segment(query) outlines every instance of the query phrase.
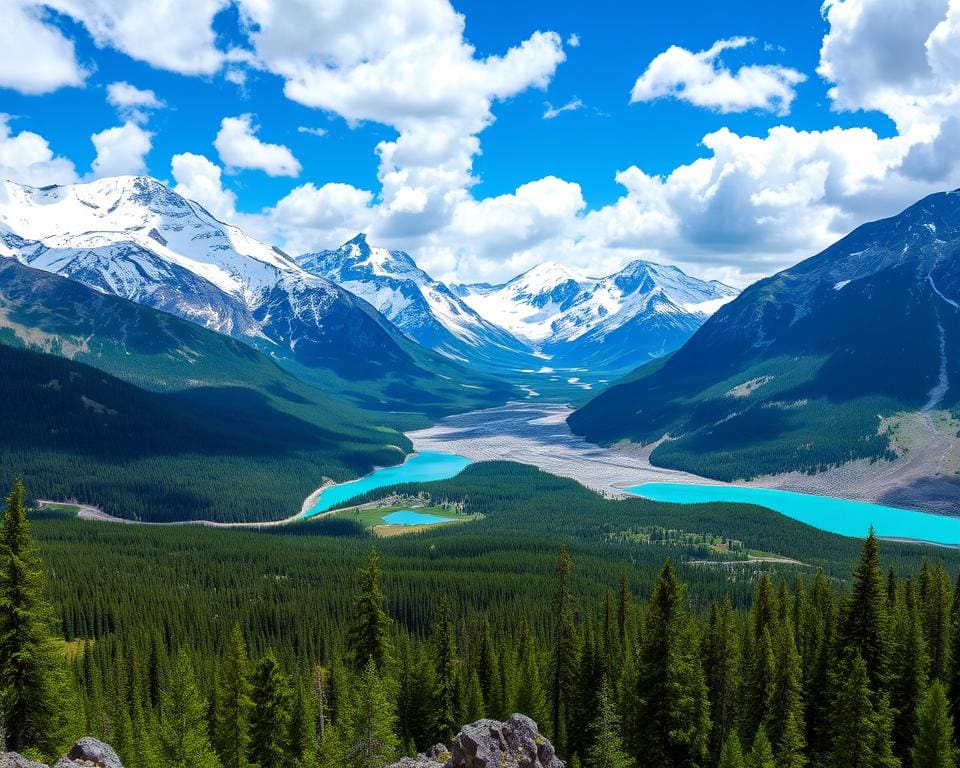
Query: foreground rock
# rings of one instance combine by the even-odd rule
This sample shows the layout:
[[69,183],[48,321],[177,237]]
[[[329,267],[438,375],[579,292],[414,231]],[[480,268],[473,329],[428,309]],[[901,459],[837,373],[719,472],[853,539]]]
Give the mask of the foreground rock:
[[[110,746],[90,737],[84,737],[75,743],[64,757],[55,764],[53,768],[124,768],[119,758]],[[50,768],[44,764],[29,760],[16,753],[0,754],[0,768]]]
[[416,758],[406,758],[387,768],[564,768],[564,764],[556,755],[554,749],[548,740],[539,733],[536,723],[525,715],[515,714],[505,722],[487,719],[478,721],[464,727],[455,738],[449,749],[440,744]]

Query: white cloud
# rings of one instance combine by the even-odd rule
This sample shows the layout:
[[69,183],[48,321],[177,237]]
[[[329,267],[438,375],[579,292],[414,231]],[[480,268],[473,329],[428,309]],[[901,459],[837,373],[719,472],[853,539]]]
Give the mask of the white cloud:
[[716,42],[711,48],[696,53],[678,46],[672,46],[652,60],[643,74],[636,80],[631,93],[631,103],[651,101],[670,97],[724,113],[737,112],[759,109],[783,115],[788,114],[795,95],[795,86],[807,79],[803,74],[793,69],[772,65],[746,65],[733,72],[722,64],[719,57],[726,50],[742,48],[754,42],[752,38],[738,37]]
[[318,127],[298,126],[297,131],[300,133],[321,137],[325,136],[329,133],[326,129]]
[[156,67],[188,75],[212,74],[219,70],[228,56],[216,47],[216,36],[212,26],[214,16],[227,5],[229,0],[164,0],[160,2],[131,2],[127,0],[45,0],[45,4],[75,19],[84,25],[98,46],[114,48],[133,58]]
[[82,85],[88,73],[77,61],[73,42],[64,36],[60,30],[45,21],[47,13],[42,6],[23,0],[1,0],[0,7],[1,22],[0,27],[0,87],[10,88],[26,94],[40,94],[50,92],[62,87]]
[[107,85],[107,100],[118,112],[122,118],[128,121],[139,123],[147,122],[149,111],[165,107],[164,102],[157,98],[153,90],[144,90],[123,81],[119,81]]
[[285,94],[294,101],[338,114],[351,123],[373,121],[393,127],[400,133],[397,139],[378,144],[382,205],[381,232],[396,235],[423,234],[442,226],[474,180],[471,166],[480,146],[476,136],[493,121],[492,105],[532,87],[545,87],[564,56],[561,38],[555,32],[537,32],[503,54],[480,58],[464,37],[464,20],[446,0],[376,0],[349,4],[334,0],[292,0],[282,7],[260,0],[238,0],[260,65],[285,79]]
[[545,110],[543,116],[544,119],[554,119],[564,112],[580,110],[585,105],[579,97],[575,97],[560,107],[555,107],[549,102],[545,102]]
[[206,157],[192,153],[183,153],[172,156],[171,164],[171,172],[175,182],[174,190],[183,196],[200,204],[216,217],[222,220],[233,220],[236,215],[236,195],[230,190],[224,189],[222,182],[222,169]]
[[228,168],[261,170],[271,176],[284,176],[295,177],[301,172],[301,165],[286,146],[262,142],[256,135],[260,127],[253,124],[253,115],[245,114],[238,117],[224,118],[214,143],[221,159]]
[[14,134],[9,125],[12,116],[0,112],[0,178],[7,179],[27,185],[40,187],[52,184],[65,184],[75,182],[77,178],[76,170],[72,162],[66,158],[54,154],[45,138],[33,132],[24,131]]
[[579,33],[573,33],[568,36],[566,43],[570,47],[575,48],[579,47],[581,43],[581,39]]
[[96,149],[96,156],[92,164],[91,176],[96,178],[109,176],[146,173],[146,155],[151,149],[152,134],[132,122],[127,122],[120,126],[113,127],[92,135],[91,139]]

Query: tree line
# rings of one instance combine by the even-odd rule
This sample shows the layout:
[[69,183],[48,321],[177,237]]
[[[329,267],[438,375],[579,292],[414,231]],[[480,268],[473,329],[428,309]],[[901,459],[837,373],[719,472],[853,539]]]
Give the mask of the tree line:
[[741,609],[722,596],[701,613],[692,609],[688,589],[669,560],[660,567],[644,600],[637,600],[625,573],[600,594],[584,594],[574,577],[577,566],[565,545],[554,556],[547,625],[536,629],[522,611],[511,629],[482,612],[468,623],[443,592],[424,631],[412,631],[390,611],[379,554],[372,549],[348,587],[355,594],[344,622],[310,659],[290,653],[284,642],[251,653],[247,634],[236,624],[216,652],[157,626],[141,635],[108,633],[67,643],[57,635],[55,616],[45,595],[43,567],[27,521],[23,486],[18,483],[7,498],[0,534],[0,708],[7,747],[38,757],[52,755],[83,732],[111,742],[129,768],[340,766],[372,768],[452,738],[463,724],[484,717],[504,718],[514,711],[531,715],[568,764],[585,768],[804,768],[930,768],[956,765],[955,740],[960,714],[960,593],[941,564],[925,564],[908,576],[882,570],[879,541],[871,534],[864,544],[847,590],[821,572],[788,580],[762,572],[754,579],[751,605]]

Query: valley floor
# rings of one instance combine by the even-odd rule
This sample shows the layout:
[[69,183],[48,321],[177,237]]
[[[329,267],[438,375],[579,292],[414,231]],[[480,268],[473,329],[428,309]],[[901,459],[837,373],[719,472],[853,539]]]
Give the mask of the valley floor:
[[474,461],[503,460],[533,465],[549,473],[574,479],[589,488],[609,496],[622,496],[617,488],[648,482],[684,482],[707,483],[716,482],[684,472],[654,467],[648,462],[650,450],[627,444],[608,447],[597,446],[570,432],[565,420],[573,409],[564,404],[522,401],[495,408],[446,417],[431,427],[408,433],[416,451],[439,451],[457,453]]

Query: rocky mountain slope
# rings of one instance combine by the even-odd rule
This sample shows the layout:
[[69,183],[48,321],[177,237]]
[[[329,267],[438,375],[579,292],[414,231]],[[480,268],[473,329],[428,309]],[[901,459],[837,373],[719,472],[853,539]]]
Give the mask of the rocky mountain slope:
[[[931,195],[895,217],[864,225],[820,254],[754,285],[721,309],[673,356],[640,368],[569,417],[570,428],[594,441],[609,442],[623,438],[648,443],[671,437],[652,452],[653,462],[725,480],[792,471],[820,471],[852,461],[884,459],[895,463],[932,440],[949,442],[933,461],[874,495],[891,502],[910,494],[908,486],[922,486],[935,496],[957,491],[955,462],[960,373],[960,192]],[[910,413],[922,422],[918,432]]]
[[501,327],[482,318],[447,287],[421,270],[407,253],[370,246],[364,234],[360,234],[337,249],[305,254],[296,259],[297,263],[309,272],[326,278],[367,301],[390,320],[413,341],[456,360],[518,365],[523,364],[527,352],[525,345]]
[[736,290],[716,282],[706,282],[687,276],[680,269],[641,261],[634,261],[615,274],[600,278],[587,277],[556,263],[544,263],[501,285],[455,285],[453,291],[480,315],[500,324],[542,356],[549,357],[551,365],[622,372],[675,350],[717,309],[736,295]]
[[214,218],[206,210],[146,176],[124,176],[65,186],[34,188],[7,182],[0,183],[0,254],[83,283],[95,289],[165,311],[243,340],[265,351],[306,378],[374,407],[450,410],[452,400],[479,404],[504,397],[503,387],[493,380],[479,380],[453,364],[412,344],[366,302],[325,279],[304,270],[279,249],[267,245]]

